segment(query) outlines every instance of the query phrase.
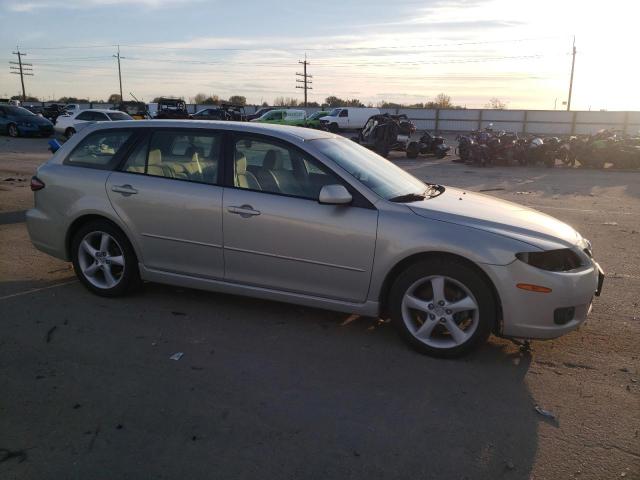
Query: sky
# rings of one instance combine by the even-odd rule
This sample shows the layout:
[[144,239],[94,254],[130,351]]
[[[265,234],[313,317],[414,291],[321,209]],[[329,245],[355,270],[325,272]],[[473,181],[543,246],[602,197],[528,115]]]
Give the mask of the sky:
[[638,22],[640,3],[636,0],[583,1],[571,0],[423,0],[419,1],[359,0],[287,1],[247,0],[0,0],[0,57],[5,65],[0,71],[0,97],[20,94],[19,76],[10,74],[9,61],[16,61],[16,47],[28,54],[23,60],[33,64],[34,77],[25,77],[27,94],[51,100],[64,96],[104,99],[119,91],[116,50],[120,46],[124,99],[131,99],[130,92],[147,103],[157,96],[180,96],[188,100],[198,93],[213,94],[225,99],[232,95],[244,95],[250,103],[270,102],[281,96],[303,99],[302,90],[296,88],[296,72],[302,71],[298,62],[307,56],[313,84],[308,100],[322,102],[329,94],[375,104],[383,100],[405,104],[430,101],[441,92],[450,96],[455,104],[479,109],[496,96],[510,108],[563,109],[568,93],[573,35],[577,49],[572,106],[573,110],[640,110],[640,75]]

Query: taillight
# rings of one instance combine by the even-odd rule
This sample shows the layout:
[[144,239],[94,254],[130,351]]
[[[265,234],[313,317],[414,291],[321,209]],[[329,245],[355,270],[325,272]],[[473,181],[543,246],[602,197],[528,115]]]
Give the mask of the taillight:
[[32,191],[37,191],[42,189],[46,186],[45,185],[42,181],[35,176],[33,176],[30,183],[30,187]]

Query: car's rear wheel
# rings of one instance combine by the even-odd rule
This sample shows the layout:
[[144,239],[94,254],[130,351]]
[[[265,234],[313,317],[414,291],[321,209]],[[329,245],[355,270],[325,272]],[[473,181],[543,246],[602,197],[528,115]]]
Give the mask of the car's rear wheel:
[[76,132],[74,128],[70,127],[66,129],[64,134],[67,139],[71,138]]
[[440,357],[456,357],[462,355],[487,339],[495,321],[497,308],[493,294],[485,279],[473,268],[460,261],[448,259],[434,259],[419,262],[408,268],[398,276],[390,292],[389,304],[392,320],[405,340],[419,352]]
[[15,138],[19,136],[19,131],[16,125],[17,124],[10,123],[7,128],[7,132],[9,136]]
[[107,221],[98,220],[89,223],[79,228],[72,239],[72,260],[76,274],[81,282],[91,291],[99,295],[111,297],[123,295],[139,285],[140,280],[136,255],[129,241],[119,228]]

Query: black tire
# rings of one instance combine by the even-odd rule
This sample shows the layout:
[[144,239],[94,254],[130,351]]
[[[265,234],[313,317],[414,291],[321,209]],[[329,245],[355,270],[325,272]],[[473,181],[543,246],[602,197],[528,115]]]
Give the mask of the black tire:
[[339,130],[337,123],[330,123],[328,126],[328,131],[332,133],[337,133]]
[[19,131],[16,124],[12,123],[9,123],[7,127],[7,132],[9,136],[13,138],[17,138],[19,135]]
[[[424,260],[414,264],[401,273],[394,282],[389,295],[389,309],[392,321],[403,339],[413,348],[421,353],[437,357],[452,358],[462,356],[478,345],[484,343],[490,334],[496,321],[498,311],[495,298],[491,289],[483,275],[462,261],[446,257]],[[443,276],[454,280],[465,286],[475,298],[478,306],[477,326],[471,335],[460,345],[448,347],[435,347],[427,344],[416,338],[403,319],[402,306],[403,297],[409,288],[421,279],[431,276]]]
[[[106,220],[95,220],[81,226],[75,233],[72,239],[71,246],[71,255],[74,269],[79,280],[90,291],[100,296],[109,297],[123,296],[139,287],[141,283],[138,267],[138,261],[132,246],[124,233],[116,226],[112,223]],[[117,246],[122,250],[122,254],[124,258],[124,267],[122,270],[122,274],[117,284],[111,288],[100,288],[91,283],[83,273],[80,264],[79,257],[80,245],[83,239],[93,232],[104,232],[111,236],[117,242]]]
[[64,134],[65,138],[70,139],[76,132],[74,128],[70,127],[69,127],[65,130]]
[[412,159],[413,159],[417,158],[420,152],[420,147],[418,143],[416,142],[412,142],[407,145],[406,150],[406,157]]

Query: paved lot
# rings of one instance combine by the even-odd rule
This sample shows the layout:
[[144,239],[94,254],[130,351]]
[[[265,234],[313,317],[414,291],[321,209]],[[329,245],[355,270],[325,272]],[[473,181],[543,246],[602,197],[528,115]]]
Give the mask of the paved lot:
[[[532,206],[572,224],[593,241],[595,254],[609,275],[590,321],[578,331],[551,342],[534,342],[532,354],[523,354],[508,341],[492,338],[487,346],[456,362],[427,358],[407,349],[387,323],[314,309],[149,284],[142,292],[126,299],[108,300],[92,296],[76,282],[70,266],[38,252],[29,243],[22,214],[32,203],[28,182],[37,165],[47,159],[46,141],[0,138],[0,479],[351,478],[471,479],[640,478],[640,341],[640,173],[565,169],[507,168],[478,169],[445,161],[397,159],[397,163],[422,179],[488,193]],[[556,414],[556,421],[545,419],[534,411],[536,404]],[[168,359],[174,352],[185,352],[179,362]]]

